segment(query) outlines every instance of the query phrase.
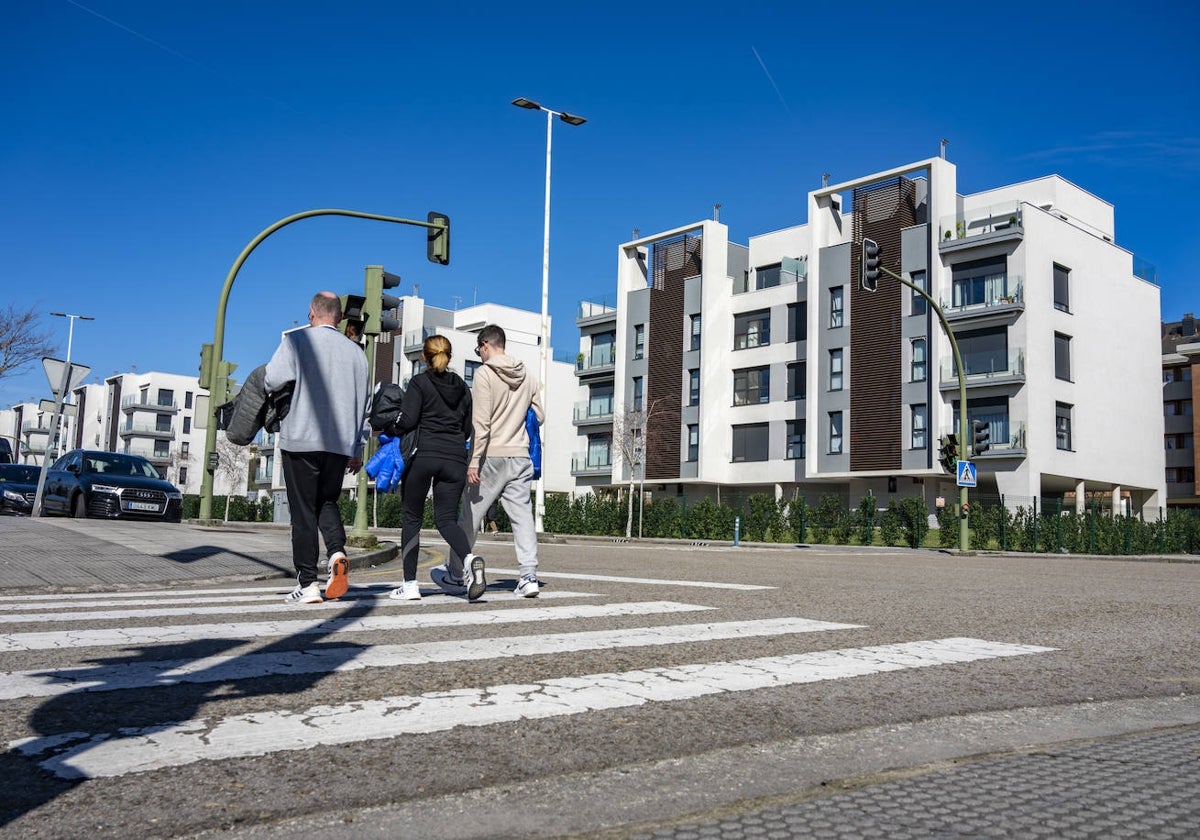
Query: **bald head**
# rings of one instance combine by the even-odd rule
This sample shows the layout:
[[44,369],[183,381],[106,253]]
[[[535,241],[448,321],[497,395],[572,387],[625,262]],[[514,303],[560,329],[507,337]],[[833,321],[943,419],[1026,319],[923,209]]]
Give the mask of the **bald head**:
[[340,298],[331,291],[323,291],[316,294],[311,301],[309,317],[311,325],[330,325],[335,326],[342,320],[342,310]]

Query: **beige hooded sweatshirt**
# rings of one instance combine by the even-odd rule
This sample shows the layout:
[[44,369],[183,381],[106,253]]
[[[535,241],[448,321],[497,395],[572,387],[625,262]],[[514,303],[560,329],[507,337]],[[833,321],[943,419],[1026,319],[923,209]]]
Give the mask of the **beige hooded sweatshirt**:
[[540,423],[545,421],[536,380],[527,374],[523,362],[505,354],[495,354],[475,371],[472,389],[474,436],[471,448],[469,468],[478,469],[484,457],[529,457],[529,441],[525,426],[526,410],[532,405]]

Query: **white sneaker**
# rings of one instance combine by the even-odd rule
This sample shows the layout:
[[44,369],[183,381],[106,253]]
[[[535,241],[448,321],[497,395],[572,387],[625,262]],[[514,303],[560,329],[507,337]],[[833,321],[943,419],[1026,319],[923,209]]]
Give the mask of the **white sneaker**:
[[323,599],[321,593],[319,584],[315,582],[303,587],[297,585],[293,591],[284,597],[284,603],[292,605],[322,603]]
[[422,598],[420,591],[418,582],[414,580],[412,581],[404,581],[401,586],[391,591],[388,597],[393,600],[418,601]]
[[446,567],[443,565],[431,569],[430,575],[432,580],[441,590],[447,594],[460,597],[467,594],[467,587],[463,581],[454,579],[450,574]]
[[487,587],[484,562],[483,558],[470,553],[464,560],[464,574],[463,581],[466,587],[466,593],[469,601],[475,601],[483,595]]
[[519,580],[515,589],[516,594],[522,597],[529,598],[537,597],[539,593],[539,583],[535,576],[524,576]]

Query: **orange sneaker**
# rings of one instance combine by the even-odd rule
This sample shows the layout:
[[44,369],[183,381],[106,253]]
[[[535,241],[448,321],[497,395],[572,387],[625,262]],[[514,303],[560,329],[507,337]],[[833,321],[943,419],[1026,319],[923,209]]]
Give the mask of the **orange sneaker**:
[[326,600],[338,599],[348,591],[348,559],[344,553],[338,551],[329,560],[330,572],[324,594]]

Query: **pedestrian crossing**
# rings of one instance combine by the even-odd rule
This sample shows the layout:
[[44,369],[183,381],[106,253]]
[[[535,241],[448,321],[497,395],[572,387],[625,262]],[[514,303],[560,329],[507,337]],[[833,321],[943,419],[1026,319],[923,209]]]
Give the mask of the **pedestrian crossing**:
[[[345,599],[297,608],[281,603],[288,585],[171,589],[106,595],[36,596],[4,605],[0,623],[13,632],[0,633],[0,703],[36,710],[37,703],[95,695],[99,704],[110,691],[163,692],[179,686],[248,686],[263,678],[305,679],[305,688],[350,672],[373,672],[389,687],[402,688],[405,681],[391,678],[405,667],[519,659],[527,656],[599,654],[634,648],[688,651],[688,661],[659,667],[614,668],[486,685],[472,684],[470,669],[461,669],[462,685],[450,690],[381,693],[315,704],[301,692],[279,694],[285,707],[242,712],[194,704],[161,720],[99,731],[12,729],[8,748],[58,778],[75,780],[138,774],[205,761],[218,761],[518,721],[532,721],[692,700],[713,695],[740,695],[766,689],[1044,653],[1052,648],[989,640],[951,637],[856,647],[790,650],[788,640],[861,629],[865,625],[817,620],[795,614],[749,619],[722,605],[718,593],[769,589],[759,585],[693,581],[669,594],[680,600],[619,600],[610,593],[670,582],[647,578],[545,573],[549,586],[532,602],[494,583],[483,602],[471,603],[426,588],[422,602],[392,602],[386,595],[396,583],[355,584]],[[703,645],[756,639],[771,655],[731,659],[703,656]],[[54,667],[20,667],[45,651]],[[401,642],[404,633],[429,631],[427,640]]]

